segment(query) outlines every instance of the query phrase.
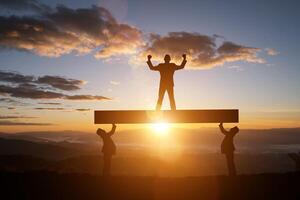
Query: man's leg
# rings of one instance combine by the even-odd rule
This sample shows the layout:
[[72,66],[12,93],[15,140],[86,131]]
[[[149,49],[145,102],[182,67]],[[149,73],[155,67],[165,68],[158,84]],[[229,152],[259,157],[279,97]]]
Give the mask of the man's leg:
[[159,95],[156,106],[156,110],[161,110],[162,103],[166,89],[166,87],[160,85],[159,90]]
[[106,177],[109,176],[110,176],[111,161],[111,157],[113,156],[110,155],[104,155],[103,157],[104,161],[103,166],[103,173],[102,175]]
[[234,153],[232,152],[230,153],[226,153],[227,167],[228,165],[229,176],[236,176],[236,169],[234,161]]
[[169,86],[167,90],[169,98],[169,99],[171,110],[176,110],[176,107],[174,95],[174,91],[173,86]]

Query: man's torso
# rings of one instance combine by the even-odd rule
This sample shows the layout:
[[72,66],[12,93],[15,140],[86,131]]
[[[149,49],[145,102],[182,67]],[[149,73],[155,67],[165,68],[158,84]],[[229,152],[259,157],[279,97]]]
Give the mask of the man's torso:
[[173,63],[162,63],[158,65],[158,70],[160,73],[161,78],[160,79],[160,85],[163,86],[174,86],[174,78],[173,80],[174,73],[176,69],[176,65]]
[[221,145],[221,152],[223,153],[227,153],[235,151],[235,149],[233,141],[233,137],[229,136],[225,136],[225,137]]
[[103,143],[102,152],[105,154],[109,154],[114,155],[116,152],[116,146],[112,139],[110,137],[106,137],[104,138],[103,139]]

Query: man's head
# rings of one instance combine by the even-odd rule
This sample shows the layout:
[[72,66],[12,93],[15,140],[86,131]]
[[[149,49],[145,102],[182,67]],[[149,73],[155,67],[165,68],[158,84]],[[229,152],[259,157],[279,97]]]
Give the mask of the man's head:
[[171,60],[171,59],[170,55],[166,54],[164,58],[165,63],[169,63]]
[[97,135],[99,135],[101,137],[105,136],[106,132],[102,129],[98,128],[97,131]]

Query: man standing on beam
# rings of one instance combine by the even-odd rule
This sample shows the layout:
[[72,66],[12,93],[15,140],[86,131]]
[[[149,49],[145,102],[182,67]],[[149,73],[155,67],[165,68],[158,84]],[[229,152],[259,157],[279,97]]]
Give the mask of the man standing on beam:
[[182,55],[183,59],[181,65],[177,65],[174,63],[170,63],[171,59],[170,55],[166,54],[164,58],[165,63],[161,63],[154,67],[151,61],[152,56],[148,54],[148,59],[147,63],[150,69],[151,70],[160,72],[160,78],[159,95],[158,100],[156,106],[156,110],[160,110],[164,96],[164,95],[167,90],[168,94],[170,103],[171,110],[176,110],[176,107],[173,87],[174,89],[174,83],[173,76],[175,71],[184,68],[187,61],[186,59],[186,55],[184,54]]

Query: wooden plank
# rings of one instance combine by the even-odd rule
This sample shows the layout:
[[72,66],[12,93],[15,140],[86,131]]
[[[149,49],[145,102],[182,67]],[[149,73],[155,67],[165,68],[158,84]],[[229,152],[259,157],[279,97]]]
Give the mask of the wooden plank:
[[94,113],[94,124],[109,124],[113,123],[120,124],[128,124],[151,123],[159,122],[178,123],[218,123],[222,122],[227,123],[235,123],[239,122],[239,111],[236,109],[223,109],[219,110],[175,110],[177,111],[167,110],[158,111],[150,110],[96,110]]

